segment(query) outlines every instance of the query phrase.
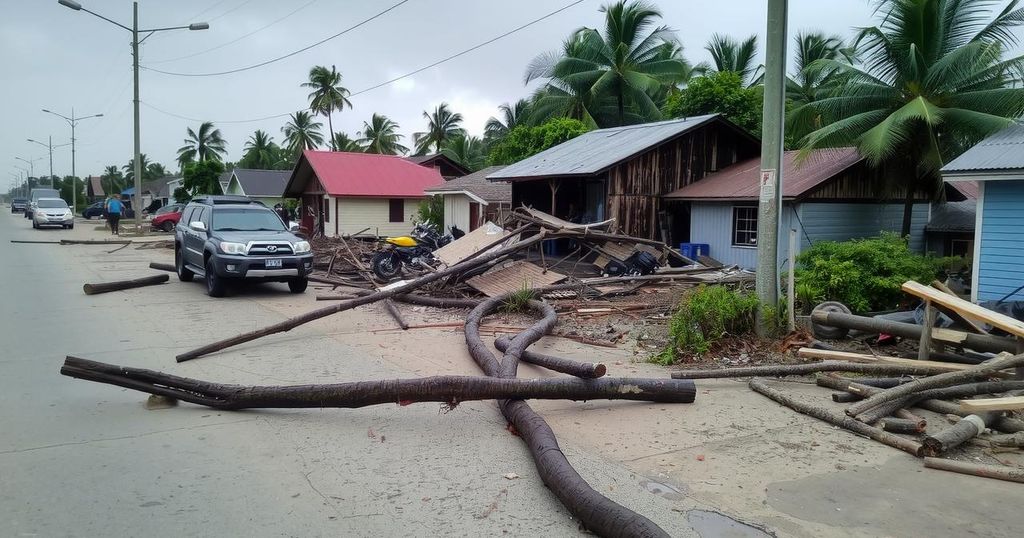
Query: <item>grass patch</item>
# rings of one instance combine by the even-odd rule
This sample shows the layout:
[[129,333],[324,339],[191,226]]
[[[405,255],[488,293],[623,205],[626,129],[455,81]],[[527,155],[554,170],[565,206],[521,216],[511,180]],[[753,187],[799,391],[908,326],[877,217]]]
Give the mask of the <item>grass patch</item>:
[[503,300],[503,304],[501,310],[505,313],[514,313],[525,312],[529,310],[529,303],[534,297],[534,291],[524,282],[521,289],[511,293]]
[[683,354],[701,355],[707,353],[715,342],[728,335],[740,335],[752,333],[755,321],[755,313],[759,305],[757,298],[753,295],[731,290],[724,286],[708,286],[702,285],[682,299],[679,308],[672,318],[670,324],[668,345],[662,352],[654,357],[652,361],[665,365],[673,364]]

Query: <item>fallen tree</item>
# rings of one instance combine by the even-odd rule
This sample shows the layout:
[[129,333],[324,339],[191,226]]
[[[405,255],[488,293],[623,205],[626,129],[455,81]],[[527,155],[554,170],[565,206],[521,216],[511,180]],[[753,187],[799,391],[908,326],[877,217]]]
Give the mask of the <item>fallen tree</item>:
[[[604,364],[596,363],[586,363],[560,357],[527,351],[523,351],[521,355],[522,361],[546,368],[550,370],[586,379],[602,378],[608,370]],[[511,339],[508,335],[503,335],[494,341],[495,348],[504,353],[508,349]]]
[[938,458],[928,457],[924,459],[924,464],[926,468],[936,469],[976,476],[1016,482],[1024,482],[1024,469],[1013,467],[1003,467],[992,465],[970,463]]
[[168,282],[169,276],[165,274],[160,274],[131,280],[106,282],[104,283],[87,283],[83,285],[84,294],[91,295],[141,287],[160,284]]
[[149,264],[149,268],[159,270],[175,273],[177,272],[176,267],[172,264],[168,264],[156,262],[152,262]]
[[824,361],[820,362],[792,365],[776,365],[700,370],[702,369],[675,371],[670,376],[676,379],[701,379],[743,377],[779,377],[797,375],[804,375],[822,372],[846,372],[879,375],[930,375],[947,372],[945,368],[937,367],[872,363],[856,363],[833,361]]
[[[867,332],[891,334],[898,337],[920,340],[924,331],[924,326],[913,324],[836,312],[818,311],[811,314],[812,322],[823,325],[858,330]],[[977,334],[934,328],[932,338],[972,349],[976,351],[999,352],[1016,352],[1016,342],[1008,338],[984,334]]]

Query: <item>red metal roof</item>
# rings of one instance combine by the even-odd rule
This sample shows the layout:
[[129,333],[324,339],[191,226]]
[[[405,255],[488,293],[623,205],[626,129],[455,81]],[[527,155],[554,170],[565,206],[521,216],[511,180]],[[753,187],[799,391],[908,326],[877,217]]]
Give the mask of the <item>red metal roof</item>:
[[[437,170],[418,165],[398,156],[343,152],[305,150],[296,168],[296,172],[304,167],[302,161],[306,161],[329,195],[336,196],[357,196],[397,198],[425,197],[424,188],[440,185],[445,182]],[[297,174],[293,173],[287,189],[290,193]]]
[[[783,198],[790,199],[798,198],[824,183],[836,175],[863,160],[854,147],[814,150],[801,162],[797,163],[798,151],[785,152],[783,156]],[[757,199],[759,195],[759,182],[761,162],[759,157],[732,165],[664,196],[665,198],[687,200],[718,200]]]
[[974,181],[959,181],[947,183],[962,194],[968,200],[977,200],[980,193],[978,182]]

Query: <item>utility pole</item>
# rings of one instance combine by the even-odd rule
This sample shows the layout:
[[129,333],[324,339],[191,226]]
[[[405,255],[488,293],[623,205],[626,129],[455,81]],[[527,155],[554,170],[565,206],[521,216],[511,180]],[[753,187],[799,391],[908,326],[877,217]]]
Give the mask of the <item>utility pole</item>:
[[781,207],[783,176],[782,162],[784,133],[786,47],[787,38],[788,0],[768,0],[767,21],[766,60],[764,83],[763,122],[757,237],[758,255],[756,273],[756,292],[761,305],[758,315],[757,331],[762,336],[771,330],[773,320],[767,319],[767,312],[777,312],[779,295],[778,256],[779,215]]
[[[68,122],[71,127],[71,141],[70,143],[72,151],[72,208],[75,208],[77,204],[77,185],[74,178],[76,178],[75,163],[76,152],[75,149],[75,130],[78,122],[85,119],[102,117],[104,114],[98,114],[76,117],[73,106],[72,108],[71,117],[64,116],[46,109],[42,109],[42,111],[59,117]],[[51,138],[51,169],[52,167],[52,136]]]

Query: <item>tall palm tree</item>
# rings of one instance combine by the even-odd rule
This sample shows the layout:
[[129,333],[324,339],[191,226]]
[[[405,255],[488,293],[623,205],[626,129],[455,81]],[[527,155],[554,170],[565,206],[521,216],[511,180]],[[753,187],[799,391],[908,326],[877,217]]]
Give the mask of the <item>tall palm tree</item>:
[[757,35],[752,35],[742,42],[736,40],[728,36],[715,33],[704,48],[711,54],[714,66],[710,69],[715,72],[733,72],[739,75],[744,84],[749,87],[760,84],[763,79],[763,66],[755,64],[757,52]]
[[661,115],[657,98],[664,96],[665,88],[682,82],[692,69],[682,56],[678,45],[664,47],[675,40],[671,30],[665,26],[652,27],[662,15],[654,6],[643,1],[628,2],[624,0],[600,8],[605,14],[604,36],[595,29],[579,28],[565,47],[570,54],[560,58],[552,66],[546,66],[543,56],[528,68],[527,78],[533,78],[537,70],[561,82],[562,90],[583,87],[596,99],[609,98],[614,102],[614,113],[609,123],[618,125],[660,119]]
[[502,138],[510,131],[519,125],[527,122],[530,109],[530,102],[526,99],[520,99],[513,104],[505,103],[499,106],[499,111],[501,115],[501,119],[493,117],[489,118],[485,126],[485,138],[492,140],[497,140]]
[[[345,107],[352,108],[351,102],[347,99],[351,92],[342,86],[342,75],[336,71],[333,64],[329,70],[323,66],[315,66],[310,70],[308,82],[302,83],[302,87],[309,88],[313,91],[309,92],[310,108],[314,113],[328,117],[329,133],[334,133],[331,113],[336,110],[341,112]],[[337,149],[331,140],[331,149]]]
[[[132,158],[121,169],[125,171],[123,177],[126,183],[130,184],[134,182],[134,158]],[[146,154],[141,152],[140,159],[143,180],[147,180],[147,173],[150,163]]]
[[347,133],[341,132],[336,132],[332,138],[332,146],[335,151],[350,152],[363,152],[364,148],[354,139],[351,138]]
[[239,167],[248,167],[260,169],[275,169],[280,159],[280,150],[269,134],[261,130],[256,130],[244,144],[245,153],[239,163]]
[[833,96],[818,100],[812,105],[830,121],[804,139],[804,149],[856,145],[871,166],[887,165],[896,186],[906,190],[903,235],[909,234],[915,192],[941,197],[940,167],[979,140],[1024,115],[1024,55],[1004,59],[1004,52],[1019,44],[1021,34],[1018,29],[1024,22],[1024,10],[1013,0],[992,19],[987,0],[878,0],[878,12],[886,14],[880,25],[861,29],[856,41],[859,60],[857,66],[830,59],[817,60],[815,67],[837,70],[840,84]]
[[203,122],[197,132],[187,127],[187,137],[184,141],[185,145],[178,149],[178,162],[181,167],[188,163],[198,161],[214,160],[221,161],[223,156],[227,153],[226,147],[227,143],[223,138],[219,129],[215,128],[212,122]]
[[322,123],[315,121],[310,113],[306,111],[298,111],[290,116],[290,119],[282,129],[288,150],[294,155],[297,155],[304,150],[313,149],[324,143],[324,137],[319,131],[322,127]]
[[356,141],[361,145],[366,153],[394,155],[407,153],[408,148],[400,144],[400,139],[404,136],[397,132],[400,125],[383,115],[374,113],[370,122],[364,122],[363,130],[358,134],[362,137]]
[[823,66],[818,60],[835,60],[852,63],[855,55],[853,49],[845,47],[842,38],[836,35],[827,36],[819,32],[801,33],[795,35],[796,49],[794,72],[786,79],[786,96],[789,105],[786,117],[786,139],[799,140],[824,124],[824,118],[810,105],[820,99],[828,96],[835,91],[838,79],[836,69],[831,66]]
[[597,118],[601,116],[601,103],[610,104],[609,99],[602,99],[594,94],[589,80],[576,77],[563,78],[554,76],[556,67],[563,60],[584,56],[585,45],[580,33],[575,32],[563,42],[560,51],[544,53],[536,57],[528,64],[524,79],[524,85],[536,79],[547,79],[547,83],[537,89],[530,99],[531,121],[535,123],[541,123],[555,117],[566,117],[579,120],[593,128],[598,128]]
[[460,125],[463,120],[462,115],[451,111],[447,103],[443,102],[432,112],[424,111],[423,116],[428,122],[427,131],[414,133],[413,140],[416,145],[416,153],[421,155],[429,152],[430,148],[434,146],[436,152],[440,152],[446,141],[465,134],[465,130]]
[[110,165],[105,168],[104,173],[101,177],[101,185],[105,193],[108,195],[122,191],[120,183],[122,178],[121,172],[116,165]]
[[169,175],[164,165],[155,162],[149,164],[146,168],[144,176],[148,179],[157,179],[165,177]]
[[442,150],[442,153],[454,160],[472,172],[482,169],[484,166],[486,157],[484,143],[477,137],[463,135],[448,140]]

